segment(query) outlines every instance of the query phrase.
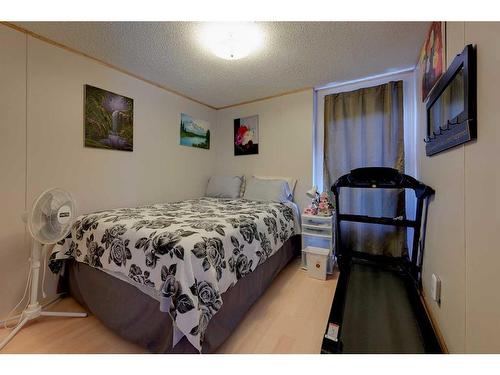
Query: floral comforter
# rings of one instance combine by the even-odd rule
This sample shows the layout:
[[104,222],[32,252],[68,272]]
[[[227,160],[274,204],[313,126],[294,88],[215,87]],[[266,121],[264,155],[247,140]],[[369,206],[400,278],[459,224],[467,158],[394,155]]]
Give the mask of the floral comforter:
[[109,210],[81,216],[74,224],[68,237],[55,246],[49,259],[49,266],[54,273],[59,273],[65,259],[72,258],[96,268],[121,273],[136,283],[153,288],[169,299],[169,311],[176,328],[200,351],[209,321],[222,306],[221,294],[275,253],[294,232],[294,216],[291,208],[281,203],[260,202],[238,199],[201,198],[173,203]]

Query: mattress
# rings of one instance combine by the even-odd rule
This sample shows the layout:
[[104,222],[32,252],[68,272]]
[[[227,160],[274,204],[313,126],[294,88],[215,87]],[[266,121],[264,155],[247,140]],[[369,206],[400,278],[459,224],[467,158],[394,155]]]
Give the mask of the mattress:
[[173,347],[184,337],[200,352],[202,348],[205,334],[209,323],[223,305],[222,294],[253,272],[270,258],[295,234],[297,218],[290,206],[282,203],[252,201],[241,199],[200,198],[195,200],[103,211],[82,216],[74,224],[69,236],[55,246],[48,262],[53,272],[59,272],[66,260],[71,259],[103,271],[114,277],[127,282],[158,301],[161,312],[168,312],[172,319],[173,335]]

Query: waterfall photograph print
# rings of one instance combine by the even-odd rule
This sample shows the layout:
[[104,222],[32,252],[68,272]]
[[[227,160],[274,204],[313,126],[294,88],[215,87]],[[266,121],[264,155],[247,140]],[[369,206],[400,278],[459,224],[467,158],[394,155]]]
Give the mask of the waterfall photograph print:
[[129,151],[133,151],[133,99],[89,85],[85,85],[85,117],[84,121],[85,133],[85,146],[88,147]]
[[259,153],[258,145],[259,139],[259,119],[258,115],[235,119],[234,122],[234,155],[238,156],[241,155],[250,155]]

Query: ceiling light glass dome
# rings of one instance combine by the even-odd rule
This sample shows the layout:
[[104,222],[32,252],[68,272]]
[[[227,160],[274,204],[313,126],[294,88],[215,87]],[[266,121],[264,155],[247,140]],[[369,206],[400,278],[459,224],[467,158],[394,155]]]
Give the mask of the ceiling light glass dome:
[[203,25],[200,31],[200,40],[203,46],[219,57],[228,60],[237,60],[245,57],[257,50],[262,46],[263,38],[263,34],[261,28],[256,23],[250,22],[245,23],[229,22],[223,22],[221,23],[207,23]]

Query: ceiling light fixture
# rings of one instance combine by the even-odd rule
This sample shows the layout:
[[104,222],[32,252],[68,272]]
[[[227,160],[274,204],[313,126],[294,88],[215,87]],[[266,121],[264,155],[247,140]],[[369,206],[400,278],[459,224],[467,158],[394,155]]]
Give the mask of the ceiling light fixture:
[[218,57],[229,60],[237,60],[247,56],[262,46],[263,38],[263,34],[261,28],[256,23],[250,22],[241,23],[233,22],[224,22],[220,23],[205,23],[200,31],[200,40],[202,44]]

